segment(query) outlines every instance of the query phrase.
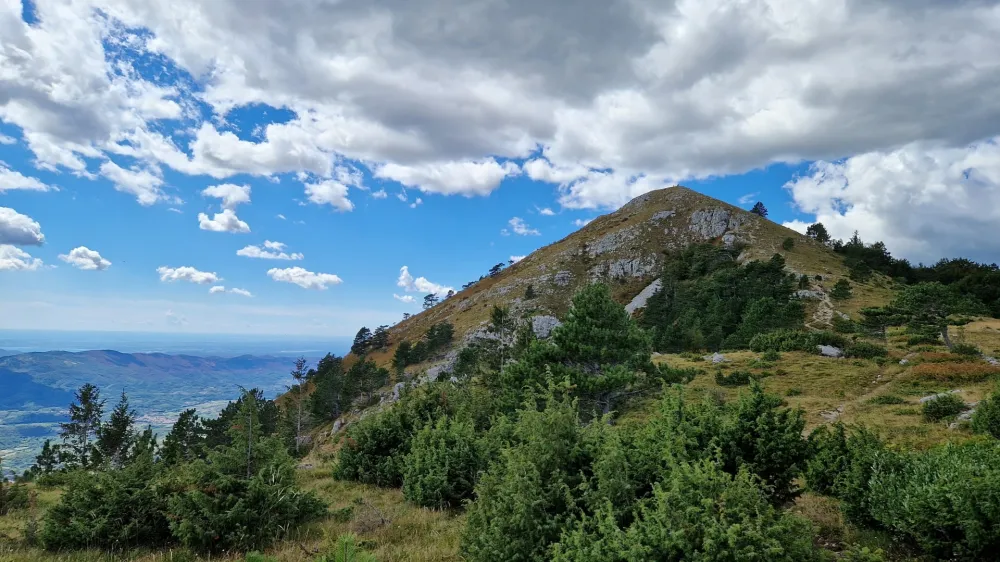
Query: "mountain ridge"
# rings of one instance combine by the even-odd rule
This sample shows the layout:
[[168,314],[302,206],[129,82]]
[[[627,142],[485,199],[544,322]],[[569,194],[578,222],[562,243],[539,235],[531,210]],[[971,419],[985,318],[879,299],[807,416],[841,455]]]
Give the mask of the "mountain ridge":
[[[666,253],[680,250],[693,243],[738,244],[743,248],[738,261],[770,258],[775,252],[784,255],[788,272],[809,276],[809,288],[822,295],[839,279],[848,277],[843,259],[826,246],[800,233],[733,205],[682,186],[674,186],[639,195],[614,212],[598,217],[578,230],[531,253],[494,276],[487,276],[438,304],[396,324],[389,329],[390,343],[388,348],[367,355],[381,365],[388,365],[400,341],[418,341],[434,323],[448,321],[454,325],[456,341],[466,338],[484,325],[494,304],[509,306],[515,315],[560,317],[567,311],[573,294],[587,283],[598,281],[608,283],[617,302],[628,304],[658,278]],[[858,286],[859,298],[842,306],[842,313],[849,314],[864,306],[887,302],[891,291],[876,281]],[[820,298],[807,304],[807,323],[814,328],[828,327],[834,311],[831,300]],[[533,299],[524,298],[528,284],[537,296]],[[794,242],[791,251],[781,247],[788,237]]]

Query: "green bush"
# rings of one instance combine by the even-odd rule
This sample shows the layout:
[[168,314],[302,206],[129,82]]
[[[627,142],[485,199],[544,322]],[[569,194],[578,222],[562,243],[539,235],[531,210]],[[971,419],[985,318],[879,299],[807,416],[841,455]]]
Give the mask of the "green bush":
[[842,334],[853,334],[858,332],[858,324],[848,318],[845,318],[835,313],[831,321],[834,332]]
[[875,405],[898,405],[907,403],[906,400],[898,396],[890,394],[882,394],[869,399],[868,403]]
[[351,425],[347,431],[344,446],[340,449],[333,476],[338,479],[359,481],[363,483],[389,487],[400,487],[403,482],[404,459],[409,451],[413,435],[428,422],[451,413],[447,392],[453,387],[447,383],[431,383],[405,392],[399,401],[392,407],[366,417]]
[[873,359],[888,356],[888,351],[885,346],[863,341],[855,341],[846,346],[845,352],[845,356],[851,358]]
[[775,503],[780,504],[795,496],[796,492],[793,481],[803,471],[808,455],[808,445],[802,434],[805,424],[804,412],[800,409],[781,408],[782,398],[766,393],[757,381],[751,381],[749,392],[741,395],[724,424],[719,440],[725,469],[732,474],[745,467],[760,479],[766,493]]
[[802,390],[798,388],[791,388],[786,391],[785,396],[790,397],[799,396],[802,394]]
[[870,548],[857,545],[852,545],[843,551],[838,562],[887,562],[884,552],[880,549],[871,550]]
[[326,506],[311,493],[299,489],[296,483],[295,463],[278,437],[261,437],[260,415],[262,411],[257,400],[246,393],[228,433],[228,444],[212,451],[207,457],[182,467],[171,484],[175,490],[167,501],[167,514],[172,534],[186,547],[204,551],[248,551],[267,547],[298,525],[326,513]]
[[60,550],[85,548],[120,549],[136,546],[156,546],[169,542],[172,538],[165,513],[166,509],[165,493],[159,483],[160,472],[149,455],[144,455],[123,469],[112,472],[77,472],[69,480],[64,493],[57,504],[46,512],[39,536],[45,549]]
[[1,461],[0,464],[0,515],[5,515],[15,510],[23,509],[29,505],[29,496],[28,491],[23,483],[8,483],[5,479]]
[[925,334],[919,334],[908,337],[907,342],[907,346],[914,346],[930,344],[931,345],[940,345],[941,341],[937,335]]
[[471,497],[480,470],[484,464],[474,427],[470,421],[459,421],[446,417],[427,425],[413,437],[409,452],[404,459],[403,480],[403,494],[406,499],[421,506],[434,508],[457,507],[463,500]]
[[738,370],[726,375],[720,370],[715,373],[715,381],[717,385],[727,387],[744,386],[749,384],[754,377],[753,374],[748,371]]
[[869,484],[870,508],[873,519],[898,537],[916,543],[927,553],[940,559],[959,560],[978,560],[993,559],[1000,544],[1000,464],[1000,444],[991,441],[942,446],[925,452],[893,455],[875,462]]
[[990,435],[1000,440],[1000,390],[995,390],[990,397],[980,402],[977,406],[972,418],[972,429],[977,433]]
[[952,346],[950,351],[955,354],[972,357],[981,355],[980,349],[975,345],[963,343],[957,343]]
[[811,433],[808,438],[809,454],[809,459],[806,464],[805,477],[807,486],[811,491],[821,494],[828,495],[834,492],[837,478],[849,470],[851,460],[846,429],[842,423],[837,423],[832,426],[820,426]]
[[965,403],[958,395],[949,393],[937,397],[924,402],[922,408],[922,415],[926,421],[933,422],[954,417],[966,409]]
[[461,543],[462,556],[472,562],[491,562],[497,560],[545,560],[550,545],[558,540],[562,529],[578,514],[580,500],[574,493],[583,482],[583,472],[590,464],[593,458],[578,417],[577,404],[566,398],[557,399],[550,395],[543,410],[539,411],[532,407],[519,411],[510,433],[511,444],[480,479],[476,486],[477,499],[469,508]]
[[279,562],[277,558],[255,551],[253,552],[247,553],[244,559],[244,562]]
[[782,248],[787,251],[789,251],[793,249],[794,245],[794,240],[790,237],[788,237],[783,240],[782,244]]
[[756,352],[777,351],[800,351],[816,353],[818,345],[829,345],[843,348],[847,342],[846,337],[829,331],[809,332],[798,330],[776,330],[776,331],[758,334],[751,339],[749,345],[751,350]]
[[560,542],[553,546],[551,559],[560,562],[579,561],[608,562],[642,560],[749,560],[798,561],[819,560],[819,554],[813,545],[812,529],[809,522],[770,506],[753,475],[743,469],[734,476],[723,471],[709,459],[693,464],[681,463],[671,469],[664,482],[655,484],[651,498],[639,506],[630,525],[623,529],[611,514],[612,506],[608,504],[591,516],[584,516],[561,535]]
[[767,350],[761,355],[760,359],[764,361],[771,362],[775,362],[781,360],[781,354],[776,350]]

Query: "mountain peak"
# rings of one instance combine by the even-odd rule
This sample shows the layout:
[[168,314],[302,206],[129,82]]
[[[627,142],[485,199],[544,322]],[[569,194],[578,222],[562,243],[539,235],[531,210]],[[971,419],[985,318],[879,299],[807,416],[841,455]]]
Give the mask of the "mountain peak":
[[[682,186],[673,186],[639,195],[614,212],[601,216],[561,240],[539,249],[494,276],[487,276],[433,307],[398,323],[390,329],[391,348],[370,356],[381,364],[389,364],[396,344],[404,340],[416,342],[435,324],[446,321],[453,324],[456,338],[460,340],[484,325],[494,304],[509,306],[518,315],[560,317],[567,311],[573,295],[586,284],[599,281],[609,284],[615,299],[624,304],[629,303],[652,284],[660,274],[665,254],[681,250],[694,243],[739,244],[743,247],[740,260],[767,259],[777,252],[784,253],[789,271],[811,275],[841,273],[842,261],[833,252],[809,238],[748,211]],[[794,239],[795,251],[782,251],[782,243],[787,238]]]

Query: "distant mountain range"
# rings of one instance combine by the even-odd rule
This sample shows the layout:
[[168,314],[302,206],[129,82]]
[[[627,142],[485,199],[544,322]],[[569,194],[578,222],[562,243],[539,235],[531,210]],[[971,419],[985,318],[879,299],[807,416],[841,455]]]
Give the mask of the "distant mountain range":
[[180,411],[194,406],[202,416],[214,416],[227,402],[237,396],[240,386],[262,388],[267,396],[277,395],[289,385],[293,359],[287,357],[243,355],[236,357],[208,357],[154,353],[122,353],[110,350],[77,352],[56,351],[27,353],[0,352],[0,435],[0,451],[6,468],[21,470],[29,466],[45,438],[56,437],[59,422],[64,420],[75,390],[87,382],[97,385],[107,400],[106,411],[111,409],[124,389],[144,424],[149,423],[163,436]]

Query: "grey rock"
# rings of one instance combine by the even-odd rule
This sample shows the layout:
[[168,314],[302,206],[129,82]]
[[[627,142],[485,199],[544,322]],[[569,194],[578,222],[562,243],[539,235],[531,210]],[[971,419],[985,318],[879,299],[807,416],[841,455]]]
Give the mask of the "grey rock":
[[714,364],[722,363],[728,361],[723,354],[717,352],[710,355],[703,356],[706,361],[710,361]]
[[721,236],[729,229],[729,224],[730,214],[728,210],[721,208],[697,210],[691,215],[689,229],[704,239],[716,238]]
[[561,325],[561,323],[555,316],[538,315],[531,318],[532,329],[536,337],[540,339],[544,339],[549,337],[553,329]]
[[798,290],[795,294],[796,297],[802,299],[823,299],[825,295],[822,291],[804,290]]
[[821,345],[816,347],[818,347],[820,355],[827,357],[838,358],[843,357],[843,352],[841,349],[834,346]]
[[899,365],[905,365],[909,364],[909,360],[905,358],[904,358],[899,361]]
[[963,391],[960,389],[955,389],[947,392],[926,396],[919,399],[919,403],[923,404],[929,401],[934,400],[947,395],[952,394],[960,393]]
[[611,278],[640,277],[651,275],[656,269],[656,262],[653,260],[649,260],[641,258],[634,258],[632,259],[621,259],[611,262],[608,267],[608,274]]
[[676,214],[674,210],[665,210],[663,211],[659,211],[653,214],[651,218],[652,220],[657,221],[664,220],[668,218],[672,217]]
[[662,280],[658,278],[646,287],[625,306],[625,310],[630,313],[633,313],[637,310],[645,308],[648,299],[654,295],[662,286]]
[[726,232],[728,233],[723,234],[722,239],[723,244],[725,248],[730,248],[737,242],[738,238],[737,234],[730,232]]
[[334,421],[330,434],[331,437],[337,433],[346,425],[344,421],[340,419]]
[[605,235],[588,245],[587,251],[592,257],[605,253],[614,251],[618,249],[627,242],[635,238],[639,230],[635,227],[631,227],[611,232]]
[[572,278],[572,272],[568,271],[560,271],[555,274],[553,279],[554,283],[560,286],[567,286],[571,282]]
[[404,382],[398,382],[393,386],[391,396],[393,402],[398,401],[402,392],[406,385]]
[[311,463],[302,463],[298,465],[297,464],[297,469],[300,470],[312,470],[315,466]]
[[987,356],[983,356],[984,361],[994,366],[1000,366],[1000,360],[997,359],[991,356]]

